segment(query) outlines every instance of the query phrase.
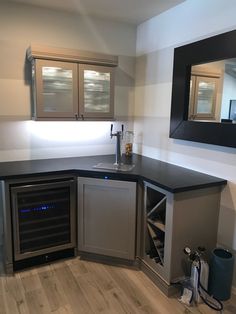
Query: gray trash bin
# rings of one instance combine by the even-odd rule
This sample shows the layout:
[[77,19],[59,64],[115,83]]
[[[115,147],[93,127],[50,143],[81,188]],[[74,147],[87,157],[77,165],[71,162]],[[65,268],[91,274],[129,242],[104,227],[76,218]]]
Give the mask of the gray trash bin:
[[231,288],[233,276],[234,260],[233,254],[225,249],[217,248],[213,250],[210,262],[209,279],[209,283],[208,288],[210,295],[212,295],[216,298],[223,301],[229,299],[231,295]]

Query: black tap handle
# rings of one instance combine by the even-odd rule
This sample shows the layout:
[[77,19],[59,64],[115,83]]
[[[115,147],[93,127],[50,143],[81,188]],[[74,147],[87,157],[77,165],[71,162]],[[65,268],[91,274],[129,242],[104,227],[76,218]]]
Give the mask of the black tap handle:
[[121,128],[121,138],[123,141],[124,133],[124,125],[122,123]]
[[110,135],[112,139],[113,133],[112,135],[113,128],[113,124],[111,124]]

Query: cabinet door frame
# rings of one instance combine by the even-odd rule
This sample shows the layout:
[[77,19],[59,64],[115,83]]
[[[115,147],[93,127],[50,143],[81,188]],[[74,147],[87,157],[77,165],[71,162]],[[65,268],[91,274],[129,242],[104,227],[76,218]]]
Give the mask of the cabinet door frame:
[[[78,180],[78,247],[79,251],[103,255],[107,256],[112,257],[122,258],[128,260],[135,260],[136,236],[136,207],[137,203],[136,198],[137,186],[136,182],[114,180],[110,180],[99,178],[87,178],[79,177]],[[116,189],[127,188],[129,192],[129,205],[133,205],[129,208],[127,208],[128,212],[127,212],[129,231],[129,236],[127,240],[127,245],[126,250],[120,250],[115,247],[111,248],[100,246],[96,246],[93,244],[86,243],[85,233],[86,229],[85,206],[84,190],[86,185],[91,187],[106,188],[106,187]],[[99,203],[97,206],[97,210],[99,210]],[[111,233],[108,237],[112,238]],[[100,231],[104,233],[104,229]]]
[[[66,118],[75,119],[78,115],[78,83],[77,64],[75,63],[60,61],[49,60],[39,59],[35,59],[35,83],[36,99],[35,110],[36,118],[43,118],[47,119],[50,118],[50,120],[61,118]],[[43,66],[54,67],[59,67],[68,69],[72,71],[72,76],[73,104],[72,111],[58,112],[45,112],[43,104],[43,85],[42,68]]]
[[[93,118],[97,119],[102,118],[109,118],[113,119],[114,117],[114,67],[104,66],[98,65],[80,64],[78,65],[79,69],[79,114],[82,119],[87,118]],[[110,73],[110,94],[109,111],[107,112],[85,112],[84,93],[84,70],[91,70],[99,72]]]

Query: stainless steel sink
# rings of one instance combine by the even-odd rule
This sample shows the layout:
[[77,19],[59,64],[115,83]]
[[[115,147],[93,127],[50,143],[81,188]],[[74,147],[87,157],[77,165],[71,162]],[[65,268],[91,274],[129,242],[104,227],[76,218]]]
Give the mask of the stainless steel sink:
[[136,166],[133,164],[121,164],[105,163],[98,163],[97,165],[93,166],[93,168],[102,169],[110,170],[125,171],[130,171]]

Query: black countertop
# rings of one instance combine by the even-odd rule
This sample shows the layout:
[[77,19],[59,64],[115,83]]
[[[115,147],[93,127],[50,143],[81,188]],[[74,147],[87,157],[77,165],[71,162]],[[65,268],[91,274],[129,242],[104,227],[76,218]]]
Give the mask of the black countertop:
[[75,157],[35,160],[23,161],[1,162],[0,165],[0,179],[3,180],[14,179],[32,176],[60,174],[70,173],[76,175],[96,177],[106,177],[114,179],[127,180],[145,180],[173,193],[174,193],[220,185],[224,185],[228,182],[226,180],[191,170],[153,159],[139,155],[134,154],[131,159],[129,158],[123,160],[127,163],[134,163],[135,165],[132,171],[126,172],[98,169],[92,167],[100,162],[105,163],[113,163],[115,159],[114,155],[103,155],[83,157]]

